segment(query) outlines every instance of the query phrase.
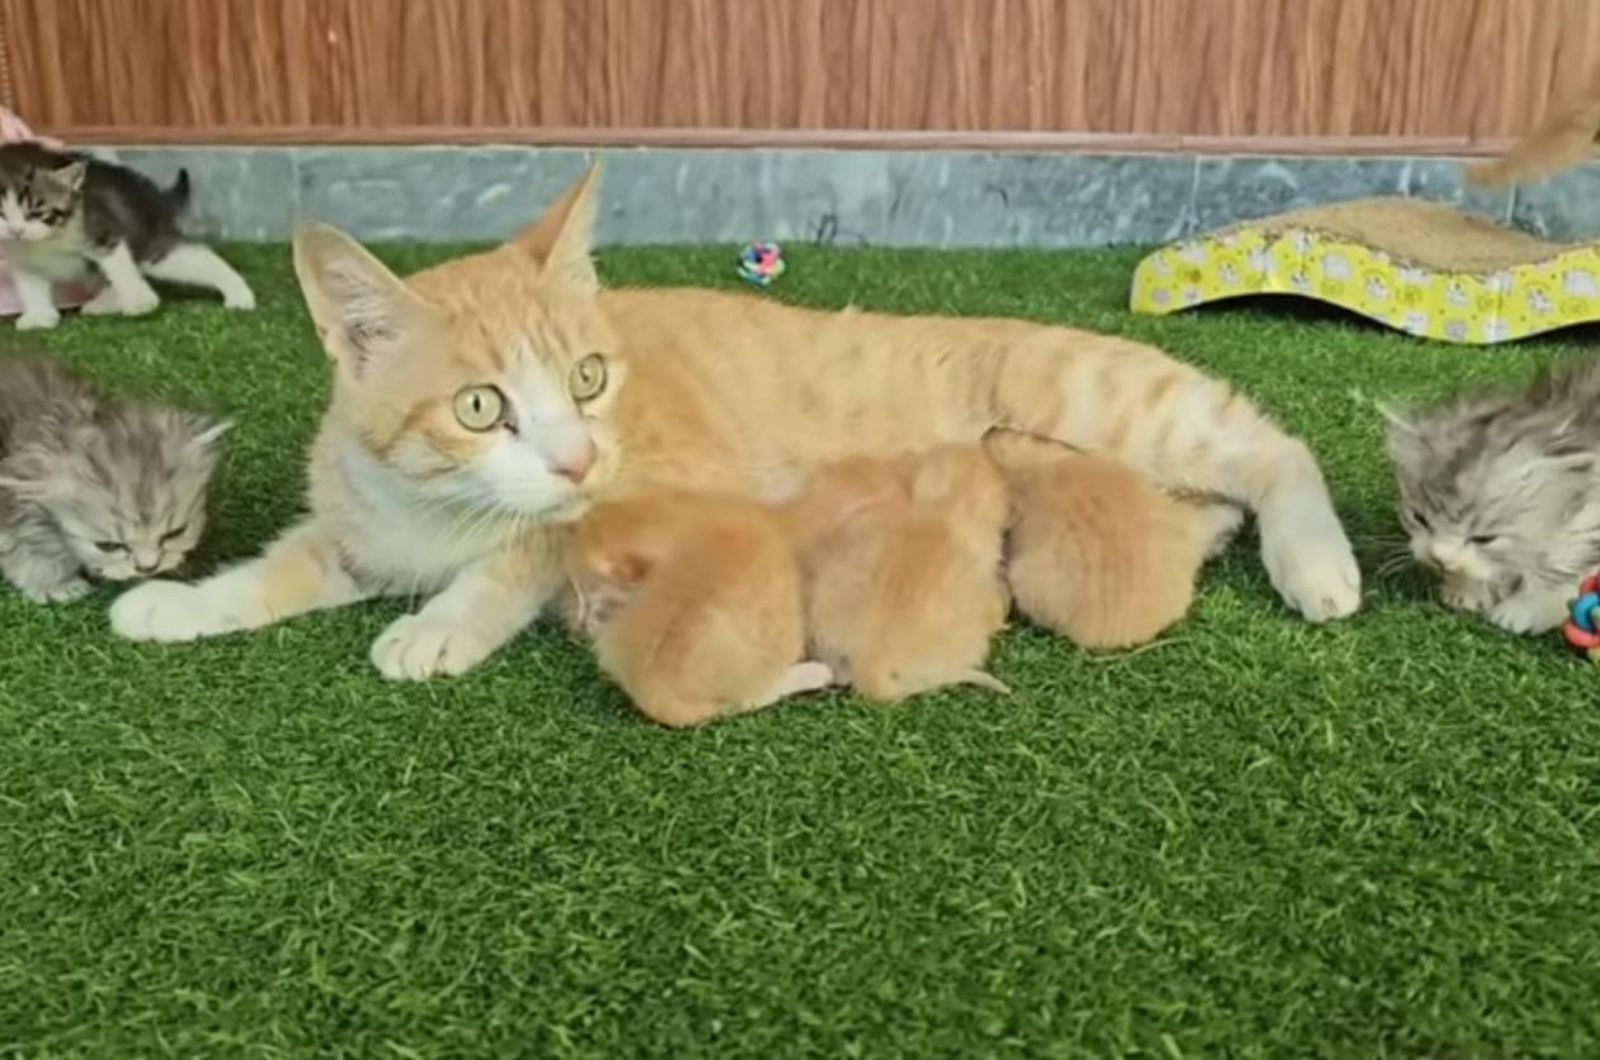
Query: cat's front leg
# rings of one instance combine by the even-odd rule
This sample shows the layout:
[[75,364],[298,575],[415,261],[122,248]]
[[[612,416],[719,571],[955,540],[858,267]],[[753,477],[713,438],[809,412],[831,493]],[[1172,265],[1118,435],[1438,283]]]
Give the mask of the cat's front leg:
[[557,553],[540,534],[534,534],[524,541],[468,566],[416,613],[398,619],[376,640],[371,651],[372,663],[390,680],[422,680],[433,676],[462,674],[485,660],[529,624],[560,588],[564,577]]
[[94,254],[93,261],[106,278],[116,305],[124,316],[139,316],[153,312],[159,305],[160,299],[136,263],[126,242],[120,241],[108,250]]
[[55,304],[53,285],[49,279],[12,264],[12,275],[22,310],[15,323],[18,331],[52,329],[59,323],[60,313]]
[[338,544],[312,521],[295,527],[271,545],[262,556],[193,584],[159,580],[148,582],[127,591],[114,602],[110,615],[112,628],[119,636],[138,641],[186,641],[265,626],[302,613],[348,605],[373,595],[345,570]]
[[0,573],[29,599],[37,603],[67,603],[81,598],[91,591],[92,586],[82,575],[80,564],[65,550],[19,549],[0,551]]
[[1497,602],[1487,610],[1487,618],[1497,626],[1512,633],[1525,634],[1543,633],[1560,626],[1565,619],[1573,592],[1540,584],[1527,584],[1512,594]]

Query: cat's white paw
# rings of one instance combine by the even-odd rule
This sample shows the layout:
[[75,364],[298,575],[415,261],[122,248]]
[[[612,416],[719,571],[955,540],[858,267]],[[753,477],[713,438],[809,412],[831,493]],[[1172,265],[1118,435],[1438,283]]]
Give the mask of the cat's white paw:
[[123,315],[131,317],[143,316],[153,312],[159,307],[160,301],[159,297],[153,289],[146,289],[118,300]]
[[47,587],[24,590],[24,595],[36,603],[51,604],[69,603],[81,599],[92,591],[92,584],[81,577],[74,577]]
[[52,329],[58,325],[60,318],[60,312],[52,307],[47,311],[32,311],[23,313],[16,319],[16,330],[23,331]]
[[458,675],[471,669],[489,657],[500,644],[456,620],[448,621],[422,614],[406,615],[392,623],[376,641],[371,650],[371,660],[382,675],[391,680],[420,680],[439,675]]
[[121,313],[121,305],[117,298],[114,288],[108,286],[103,288],[88,302],[79,309],[80,314],[91,316],[102,315],[113,315]]
[[1533,634],[1546,632],[1562,624],[1567,615],[1567,604],[1564,597],[1533,592],[1523,592],[1511,596],[1497,603],[1487,611],[1487,616],[1493,624],[1509,632],[1520,634]]
[[114,601],[110,610],[111,629],[120,637],[137,641],[183,642],[225,631],[225,627],[213,613],[204,592],[194,585],[173,581],[155,580],[139,585],[125,592]]
[[1350,543],[1337,518],[1324,499],[1307,497],[1299,507],[1280,506],[1260,514],[1261,554],[1272,584],[1288,605],[1313,622],[1323,622],[1352,615],[1361,604],[1361,574]]
[[231,310],[246,311],[254,311],[257,306],[255,295],[249,287],[242,286],[237,289],[228,291],[224,294],[223,303],[224,307]]

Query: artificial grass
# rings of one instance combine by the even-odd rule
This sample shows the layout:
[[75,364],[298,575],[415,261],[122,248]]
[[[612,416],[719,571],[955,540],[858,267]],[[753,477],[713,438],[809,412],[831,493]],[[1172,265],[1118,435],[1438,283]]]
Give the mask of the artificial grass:
[[[1469,381],[1518,376],[1562,347],[1553,342],[1486,351],[1420,343],[1331,316],[1247,308],[1151,320],[1124,311],[1135,250],[1076,254],[794,250],[780,296],[816,305],[1029,316],[1146,338],[1236,381],[1317,449],[1368,570],[1366,608],[1355,620],[1315,629],[1285,613],[1246,541],[1211,570],[1195,614],[1154,649],[1099,659],[1026,628],[1004,636],[993,668],[1018,691],[1010,700],[958,691],[888,710],[829,695],[688,734],[638,722],[578,644],[552,628],[529,633],[476,674],[419,685],[387,685],[367,664],[367,645],[404,605],[381,602],[195,646],[133,646],[109,636],[104,594],[54,610],[0,592],[0,1053],[36,1056],[1105,1056],[1586,1056],[1600,1051],[1600,674],[1547,639],[1518,639],[1440,609],[1411,571],[1373,577],[1396,529],[1373,397],[1434,397]],[[5,334],[0,348],[43,345],[121,390],[159,395],[236,418],[215,524],[196,566],[250,554],[293,516],[326,375],[281,247],[233,248],[263,302],[256,315],[226,315],[208,300],[173,302],[146,321],[72,319],[38,341]],[[601,263],[610,282],[732,284],[730,249],[608,251]],[[452,250],[394,247],[383,256],[413,268]]]

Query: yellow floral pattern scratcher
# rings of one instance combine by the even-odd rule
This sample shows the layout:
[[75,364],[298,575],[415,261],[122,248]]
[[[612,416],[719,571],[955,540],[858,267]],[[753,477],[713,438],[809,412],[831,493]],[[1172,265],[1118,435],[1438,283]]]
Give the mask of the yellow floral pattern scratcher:
[[[1153,251],[1136,268],[1129,305],[1135,312],[1158,315],[1239,296],[1273,293],[1298,295],[1333,304],[1404,332],[1453,343],[1492,345],[1576,324],[1600,321],[1600,246],[1550,244],[1433,204],[1404,200],[1365,200],[1263,219],[1177,242]],[[1351,223],[1351,212],[1370,211],[1365,224]],[[1451,240],[1454,231],[1465,231],[1472,239]]]

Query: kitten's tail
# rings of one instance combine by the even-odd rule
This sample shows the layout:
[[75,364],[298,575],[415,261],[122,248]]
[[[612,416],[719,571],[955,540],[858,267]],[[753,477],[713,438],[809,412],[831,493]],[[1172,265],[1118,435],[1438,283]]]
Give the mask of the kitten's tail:
[[1600,73],[1585,94],[1571,106],[1553,115],[1543,124],[1517,142],[1499,159],[1467,167],[1466,176],[1468,183],[1480,186],[1497,186],[1543,179],[1580,163],[1586,159],[1600,138]]
[[188,172],[186,168],[180,170],[172,186],[163,193],[176,213],[181,213],[188,207],[191,193],[191,186]]
[[986,671],[977,669],[966,672],[958,683],[982,688],[1001,695],[1009,696],[1013,693],[1009,686],[1002,681]]

